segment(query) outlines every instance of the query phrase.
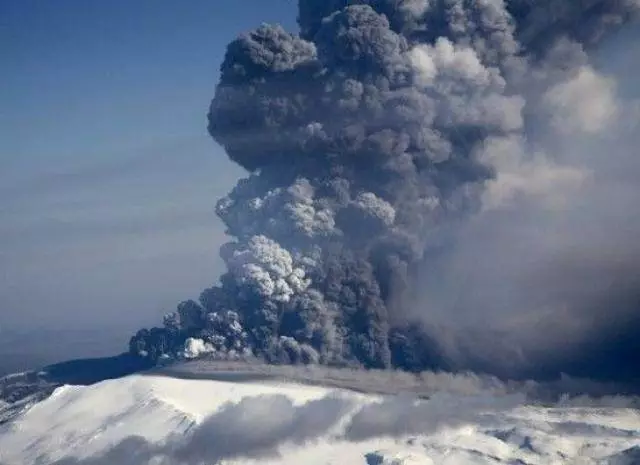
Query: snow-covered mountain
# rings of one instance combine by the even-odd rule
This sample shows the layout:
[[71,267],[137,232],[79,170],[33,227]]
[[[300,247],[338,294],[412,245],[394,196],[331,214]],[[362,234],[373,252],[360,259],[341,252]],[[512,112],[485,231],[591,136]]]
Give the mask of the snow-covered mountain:
[[337,387],[335,381],[332,387],[255,375],[218,376],[214,379],[189,379],[157,373],[132,375],[87,386],[66,385],[55,390],[52,395],[0,427],[0,461],[1,465],[58,464],[63,465],[216,464],[361,464],[365,465],[436,464],[484,464],[541,465],[564,464],[631,465],[640,463],[640,412],[621,399],[567,401],[551,406],[531,403],[521,394],[493,389],[464,391],[460,382],[455,389],[436,389],[421,398],[406,391],[398,395],[364,393]]

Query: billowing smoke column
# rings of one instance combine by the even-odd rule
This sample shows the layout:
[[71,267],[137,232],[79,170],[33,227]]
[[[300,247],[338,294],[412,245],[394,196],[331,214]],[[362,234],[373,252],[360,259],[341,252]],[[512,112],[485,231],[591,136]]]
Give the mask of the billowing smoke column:
[[[217,286],[203,292],[199,304],[189,300],[165,320],[165,328],[141,331],[130,342],[133,352],[154,358],[179,352],[188,357],[204,353],[233,354],[252,353],[272,362],[319,363],[383,368],[393,366],[408,369],[455,368],[441,343],[425,326],[412,323],[422,271],[453,247],[451,232],[488,205],[488,191],[495,200],[495,181],[505,164],[504,149],[516,146],[506,157],[507,166],[516,166],[529,129],[543,127],[548,90],[572,79],[588,65],[587,50],[638,15],[640,3],[634,0],[555,1],[505,0],[299,0],[299,35],[289,33],[279,26],[263,25],[230,43],[221,70],[221,77],[208,116],[208,130],[232,160],[251,173],[217,204],[217,213],[234,239],[220,250],[228,269]],[[429,301],[421,303],[421,313],[429,313]]]

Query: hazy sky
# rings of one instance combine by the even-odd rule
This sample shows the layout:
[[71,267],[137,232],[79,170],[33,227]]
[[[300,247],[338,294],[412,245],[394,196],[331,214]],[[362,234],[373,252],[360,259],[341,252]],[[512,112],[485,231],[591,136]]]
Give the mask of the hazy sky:
[[222,269],[217,250],[223,238],[222,226],[213,212],[216,199],[228,191],[242,172],[228,161],[206,132],[206,114],[227,43],[240,33],[266,21],[282,23],[288,30],[295,30],[295,1],[286,0],[108,0],[0,0],[0,331],[29,328],[107,328],[127,331],[140,325],[155,324],[182,299],[196,298],[201,290],[214,282]]

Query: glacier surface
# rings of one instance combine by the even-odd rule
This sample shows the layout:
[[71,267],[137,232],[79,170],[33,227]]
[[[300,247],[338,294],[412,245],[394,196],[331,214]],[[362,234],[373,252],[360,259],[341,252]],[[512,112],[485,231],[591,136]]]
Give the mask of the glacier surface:
[[562,402],[550,405],[532,403],[520,394],[490,390],[466,393],[441,389],[422,398],[407,392],[398,395],[376,394],[285,380],[254,377],[243,379],[187,379],[158,374],[137,374],[88,386],[64,386],[14,419],[0,426],[0,465],[53,464],[65,465],[272,464],[454,465],[477,464],[543,465],[564,464],[631,465],[640,463],[640,412],[622,402]]

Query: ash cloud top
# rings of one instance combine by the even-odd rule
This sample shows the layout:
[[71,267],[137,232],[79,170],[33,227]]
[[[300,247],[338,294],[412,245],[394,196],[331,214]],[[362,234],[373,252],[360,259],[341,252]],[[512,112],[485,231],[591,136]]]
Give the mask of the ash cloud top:
[[[195,302],[183,303],[161,328],[141,331],[132,340],[131,351],[153,358],[207,352],[221,357],[258,356],[275,363],[317,363],[375,368],[481,370],[507,377],[554,376],[564,372],[616,380],[624,367],[630,379],[638,380],[638,344],[615,335],[640,328],[637,245],[640,222],[631,218],[637,210],[638,188],[620,180],[640,170],[633,154],[635,135],[628,123],[638,116],[638,95],[629,94],[624,78],[637,70],[612,66],[611,57],[617,54],[631,61],[637,55],[639,4],[636,0],[570,2],[513,0],[299,0],[299,36],[267,23],[229,43],[208,117],[208,132],[248,174],[216,207],[232,239],[220,252],[229,270]],[[603,234],[603,221],[614,230],[608,238]],[[604,278],[620,276],[609,286]],[[598,363],[585,362],[596,353]]]

